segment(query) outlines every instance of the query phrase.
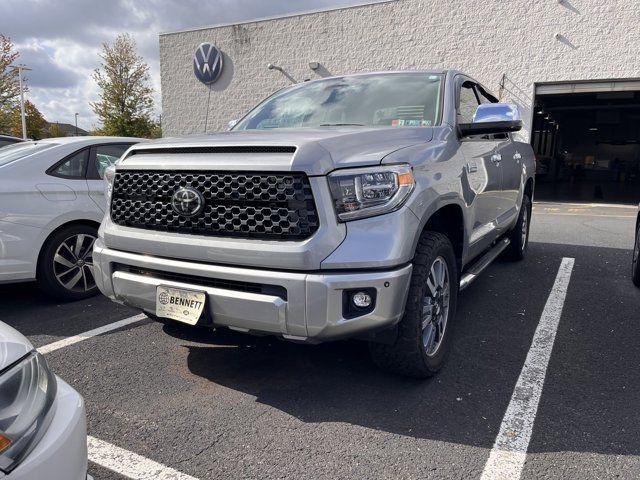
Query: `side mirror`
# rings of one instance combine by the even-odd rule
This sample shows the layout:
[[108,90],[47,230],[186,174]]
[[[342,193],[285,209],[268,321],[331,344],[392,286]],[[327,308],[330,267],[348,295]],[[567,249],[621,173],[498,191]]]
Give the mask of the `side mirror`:
[[500,134],[519,131],[522,127],[522,122],[518,106],[514,104],[498,103],[491,103],[479,105],[473,118],[473,123],[464,123],[458,125],[459,133],[461,137],[465,137],[477,135],[496,134]]
[[238,124],[239,120],[235,119],[230,121],[229,120],[227,127],[228,127],[227,130],[229,131]]

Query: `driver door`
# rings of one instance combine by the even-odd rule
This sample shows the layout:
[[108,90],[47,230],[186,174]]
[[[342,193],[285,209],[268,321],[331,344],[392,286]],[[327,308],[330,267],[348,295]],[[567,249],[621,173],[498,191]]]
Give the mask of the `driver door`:
[[[501,214],[504,201],[501,194],[502,186],[502,160],[500,150],[501,141],[487,135],[480,135],[461,139],[461,151],[467,161],[462,176],[463,194],[473,216],[473,226],[469,242],[469,251],[472,257],[487,249],[498,236],[498,218]],[[471,123],[476,110],[481,103],[475,82],[462,78],[458,84],[457,109],[457,123]]]

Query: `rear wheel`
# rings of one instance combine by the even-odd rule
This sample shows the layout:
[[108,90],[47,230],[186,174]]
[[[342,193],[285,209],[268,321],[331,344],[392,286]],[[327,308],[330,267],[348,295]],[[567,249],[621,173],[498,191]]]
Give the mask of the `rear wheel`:
[[455,316],[458,288],[458,274],[454,251],[450,241],[444,234],[433,232],[425,232],[420,239],[413,261],[413,271],[404,315],[398,326],[398,336],[392,345],[370,343],[370,349],[374,362],[384,370],[412,377],[423,378],[429,377],[437,373],[444,363],[452,335],[452,321]]
[[38,285],[45,294],[56,300],[77,300],[89,297],[98,293],[93,272],[93,246],[97,237],[97,229],[87,225],[71,225],[61,229],[48,239],[42,250],[39,261],[37,275]]
[[638,228],[636,232],[635,243],[633,255],[632,270],[632,276],[633,282],[636,286],[640,287],[640,222]]
[[508,236],[510,243],[505,252],[505,256],[512,260],[522,260],[525,256],[528,245],[529,232],[530,228],[531,208],[531,202],[529,197],[525,194],[523,198],[519,216],[516,224],[513,229],[509,232]]

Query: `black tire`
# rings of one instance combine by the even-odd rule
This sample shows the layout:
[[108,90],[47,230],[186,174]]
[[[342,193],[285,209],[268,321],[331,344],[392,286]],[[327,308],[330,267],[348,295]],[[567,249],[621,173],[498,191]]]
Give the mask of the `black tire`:
[[636,232],[634,249],[632,265],[632,275],[633,283],[638,287],[640,287],[640,224],[639,224]]
[[[451,341],[456,310],[459,285],[457,264],[452,244],[444,234],[433,232],[424,232],[421,237],[412,263],[413,269],[404,316],[399,323],[397,338],[393,344],[369,343],[370,351],[374,362],[384,370],[411,377],[420,378],[431,377],[439,371],[445,361]],[[423,337],[426,330],[423,326],[425,304],[429,301],[437,302],[428,286],[431,270],[439,259],[444,260],[449,284],[449,297],[444,326],[439,345],[431,354],[427,353]]]
[[[93,277],[93,269],[92,250],[97,234],[97,229],[88,225],[72,225],[62,228],[51,236],[44,245],[40,255],[37,270],[37,282],[39,287],[46,295],[55,300],[74,301],[90,297],[99,293]],[[63,256],[55,261],[56,253]],[[76,243],[79,237],[82,240],[78,247]],[[70,249],[63,245],[73,245]],[[79,273],[77,281],[73,283]],[[69,273],[64,273],[67,269]]]
[[521,260],[525,257],[528,246],[529,233],[530,229],[531,209],[531,199],[525,194],[523,197],[521,208],[517,223],[509,233],[507,237],[511,241],[505,251],[504,256],[508,259],[516,261]]

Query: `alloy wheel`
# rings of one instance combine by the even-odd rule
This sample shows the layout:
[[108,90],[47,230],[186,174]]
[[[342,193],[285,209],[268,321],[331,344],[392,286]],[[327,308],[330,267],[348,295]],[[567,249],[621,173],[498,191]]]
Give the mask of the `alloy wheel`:
[[86,234],[75,234],[64,240],[58,247],[54,255],[53,262],[53,272],[58,282],[67,290],[77,292],[86,292],[96,287],[93,270],[93,259],[92,257],[93,247],[96,237]]
[[450,302],[450,284],[448,267],[444,258],[439,256],[432,263],[427,281],[427,290],[423,300],[422,319],[422,340],[427,356],[432,357],[436,355],[442,343],[447,325],[448,321]]

